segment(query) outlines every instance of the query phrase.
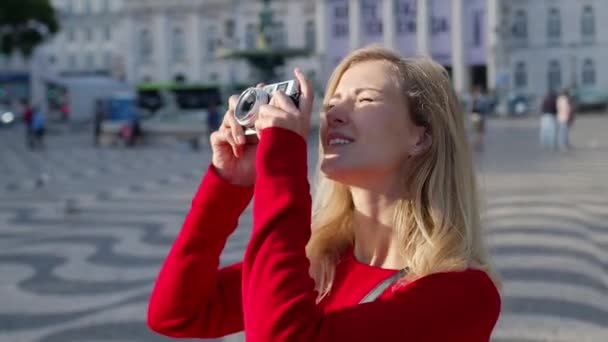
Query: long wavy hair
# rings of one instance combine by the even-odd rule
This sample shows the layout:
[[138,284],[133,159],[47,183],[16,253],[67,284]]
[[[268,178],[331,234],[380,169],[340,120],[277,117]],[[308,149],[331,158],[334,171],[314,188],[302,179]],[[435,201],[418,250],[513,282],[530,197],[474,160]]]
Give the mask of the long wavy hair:
[[[403,197],[396,203],[394,213],[394,228],[401,247],[400,251],[410,270],[403,280],[408,281],[436,272],[461,270],[472,267],[484,270],[497,282],[498,278],[490,267],[482,240],[477,190],[470,147],[466,135],[463,113],[446,71],[442,66],[425,57],[403,57],[397,53],[381,47],[374,46],[356,50],[345,57],[333,72],[328,82],[323,104],[328,103],[345,71],[357,63],[379,60],[387,63],[393,70],[395,86],[401,91],[409,107],[409,114],[416,125],[425,127],[432,140],[429,148],[422,154],[412,158],[410,166],[403,176]],[[320,301],[331,291],[336,266],[345,250],[354,244],[352,221],[354,206],[348,185],[326,178],[318,168],[312,222],[312,235],[307,247],[307,254],[311,262],[311,276],[315,279]],[[323,156],[322,146],[319,152],[319,167]]]

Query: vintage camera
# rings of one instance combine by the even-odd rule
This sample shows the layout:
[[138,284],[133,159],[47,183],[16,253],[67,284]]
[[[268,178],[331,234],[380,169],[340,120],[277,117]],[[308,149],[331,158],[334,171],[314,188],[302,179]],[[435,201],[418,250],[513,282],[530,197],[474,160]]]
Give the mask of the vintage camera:
[[260,106],[269,103],[273,94],[277,91],[281,91],[293,100],[295,105],[298,106],[300,94],[299,84],[295,79],[267,85],[262,88],[252,87],[246,89],[239,97],[234,112],[234,116],[236,120],[243,128],[246,136],[251,135],[256,135],[255,128],[255,123]]

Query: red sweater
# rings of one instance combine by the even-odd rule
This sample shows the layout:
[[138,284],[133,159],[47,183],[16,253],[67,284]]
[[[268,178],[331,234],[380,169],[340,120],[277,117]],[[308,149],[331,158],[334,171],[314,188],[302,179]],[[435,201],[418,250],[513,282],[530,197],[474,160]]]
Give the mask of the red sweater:
[[[231,185],[223,181],[211,166],[203,179],[182,228],[160,272],[149,303],[148,324],[156,332],[175,337],[217,337],[244,330],[248,342],[309,341],[488,341],[500,311],[500,297],[493,283],[485,273],[477,270],[433,274],[401,286],[387,289],[375,302],[358,305],[359,301],[375,286],[395,271],[362,264],[355,260],[350,251],[344,255],[336,270],[335,282],[330,296],[317,305],[313,279],[309,275],[309,262],[305,253],[305,246],[310,237],[311,200],[307,178],[306,142],[298,134],[279,128],[263,129],[256,157],[257,175],[255,189]],[[219,269],[219,257],[228,237],[236,229],[238,218],[254,195],[253,232],[242,263]]]

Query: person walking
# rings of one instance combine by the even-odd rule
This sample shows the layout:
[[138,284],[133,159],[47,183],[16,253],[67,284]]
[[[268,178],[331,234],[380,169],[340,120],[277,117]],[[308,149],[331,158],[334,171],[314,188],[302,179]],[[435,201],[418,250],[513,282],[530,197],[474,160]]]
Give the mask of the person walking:
[[24,125],[26,146],[30,149],[34,149],[34,136],[32,126],[33,114],[33,110],[28,100],[24,99],[21,101],[22,107],[22,116]]
[[102,131],[102,126],[106,116],[106,112],[104,108],[104,104],[102,100],[97,100],[95,106],[94,116],[93,121],[94,126],[93,129],[93,137],[94,141],[93,142],[95,147],[98,147],[100,143],[100,139]]
[[572,101],[567,90],[563,90],[560,94],[557,99],[556,105],[557,111],[557,140],[558,148],[562,151],[566,151],[570,148],[569,135],[570,126],[573,119],[573,110]]
[[551,89],[545,96],[542,103],[542,113],[540,121],[540,143],[541,147],[546,148],[554,149],[556,145],[557,127],[557,93]]
[[485,131],[486,121],[486,117],[488,113],[488,103],[486,96],[484,96],[481,86],[474,86],[472,93],[470,107],[469,111],[473,128],[473,147],[480,152],[483,148],[483,143]]
[[[460,105],[445,68],[427,58],[405,58],[390,50],[374,47],[352,51],[336,68],[329,81],[320,115],[319,181],[313,206],[308,179],[307,150],[314,90],[299,68],[294,73],[302,91],[297,105],[281,91],[274,94],[269,104],[259,106],[255,127],[260,142],[247,144],[243,130],[234,117],[236,97],[231,97],[222,125],[211,136],[212,160],[191,203],[190,210],[156,280],[148,308],[148,325],[155,331],[169,336],[214,338],[244,330],[247,342],[414,341],[488,341],[499,316],[501,303],[496,277],[490,266],[482,239],[473,163]],[[219,268],[221,250],[253,197],[253,231],[242,262]]]
[[44,138],[46,131],[46,116],[44,112],[40,109],[41,108],[37,106],[33,108],[33,114],[31,126],[33,137],[33,141],[32,148],[44,148],[45,146],[44,142]]

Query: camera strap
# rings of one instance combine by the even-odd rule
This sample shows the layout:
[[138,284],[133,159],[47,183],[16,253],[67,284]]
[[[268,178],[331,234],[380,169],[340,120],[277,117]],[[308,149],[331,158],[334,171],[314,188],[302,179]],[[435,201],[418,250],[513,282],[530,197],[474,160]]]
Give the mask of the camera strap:
[[399,279],[406,275],[410,271],[407,267],[403,269],[396,272],[384,280],[371,290],[359,303],[360,304],[372,302],[380,296],[386,289],[392,285]]

